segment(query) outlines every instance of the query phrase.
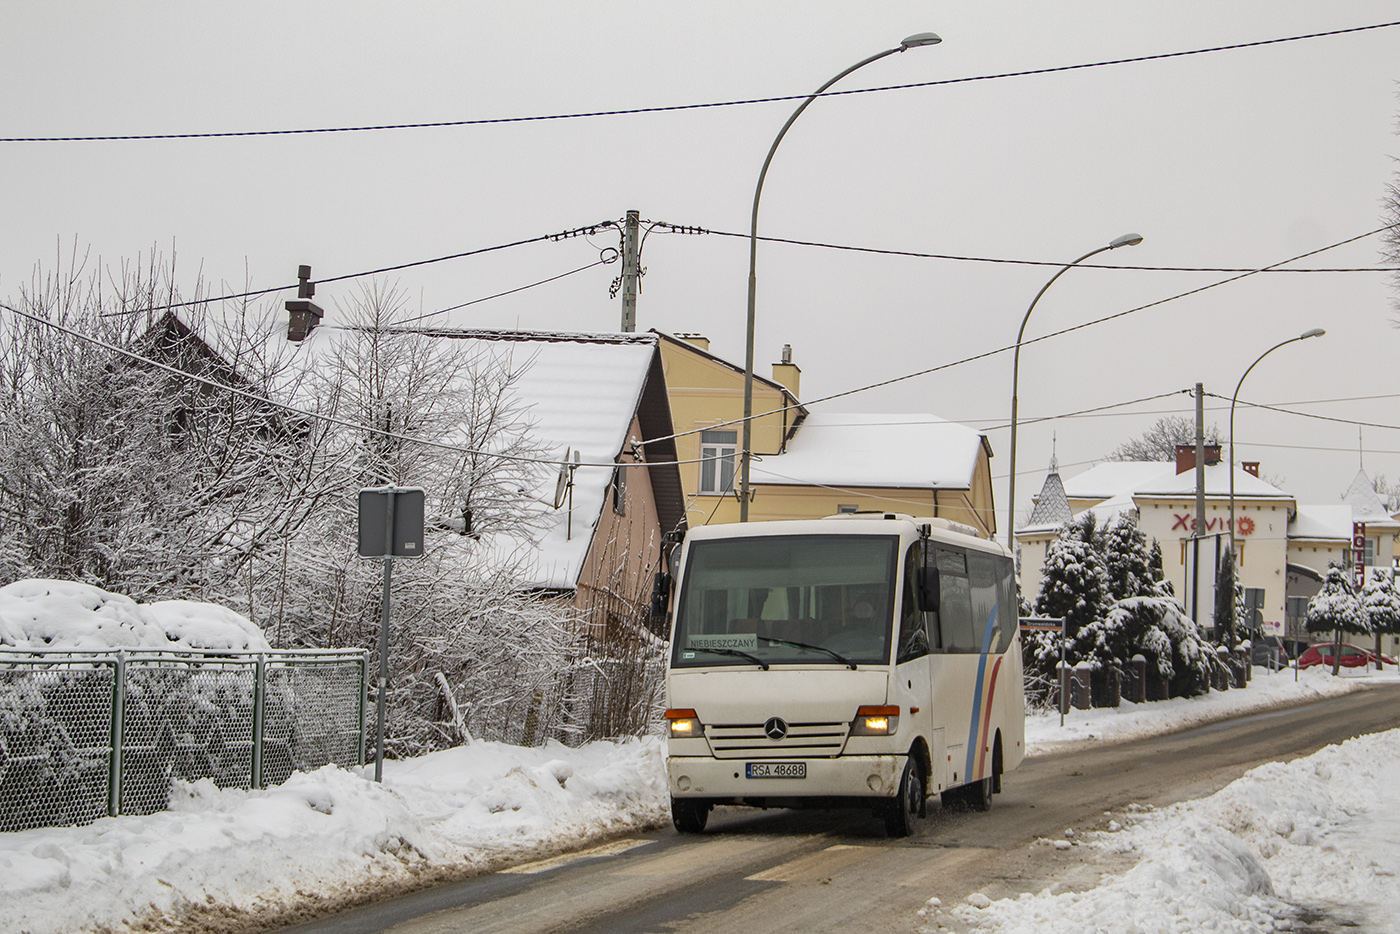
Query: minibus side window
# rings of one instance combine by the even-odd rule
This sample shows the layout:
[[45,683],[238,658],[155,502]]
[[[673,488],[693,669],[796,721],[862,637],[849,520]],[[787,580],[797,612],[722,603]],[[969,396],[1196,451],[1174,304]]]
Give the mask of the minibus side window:
[[909,548],[904,565],[904,580],[901,605],[897,663],[902,663],[927,655],[930,650],[924,619],[925,615],[920,602],[917,583],[919,571],[922,564],[922,546],[917,542]]
[[997,605],[1002,594],[1002,582],[997,559],[990,555],[974,552],[968,555],[969,578],[973,629],[977,644],[977,651],[998,654],[1009,645],[1009,641],[1002,642],[1002,613],[1009,613],[1009,607]]
[[976,641],[974,631],[970,587],[968,578],[967,557],[964,553],[936,547],[934,564],[938,568],[940,597],[939,618],[943,646],[948,652],[980,652],[980,646]]

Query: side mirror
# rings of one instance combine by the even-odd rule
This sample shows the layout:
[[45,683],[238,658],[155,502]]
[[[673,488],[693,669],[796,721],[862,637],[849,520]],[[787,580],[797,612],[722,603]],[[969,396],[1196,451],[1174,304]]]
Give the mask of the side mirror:
[[930,566],[922,566],[917,569],[917,584],[921,608],[926,611],[937,611],[940,604],[940,585],[938,568]]
[[651,618],[655,620],[664,620],[669,605],[672,580],[671,574],[662,570],[655,575],[654,584],[650,606]]

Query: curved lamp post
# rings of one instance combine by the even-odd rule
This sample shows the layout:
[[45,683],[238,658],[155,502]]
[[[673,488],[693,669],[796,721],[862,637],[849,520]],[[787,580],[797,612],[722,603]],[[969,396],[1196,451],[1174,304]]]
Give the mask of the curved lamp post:
[[1100,253],[1126,246],[1135,246],[1143,242],[1144,237],[1134,232],[1116,238],[1107,245],[1094,249],[1062,267],[1043,285],[1030,304],[1023,318],[1018,333],[1013,358],[1013,383],[1012,387],[1009,456],[1010,474],[1008,496],[1007,547],[1014,553],[1014,496],[1016,477],[1016,450],[1018,407],[1017,391],[1020,349],[1025,329],[1030,316],[1040,298],[1059,277],[1071,268]]
[[[1234,415],[1239,392],[1245,379],[1256,365],[1272,352],[1288,344],[1310,338],[1324,335],[1326,330],[1315,328],[1307,331],[1298,336],[1283,341],[1268,349],[1251,363],[1238,382],[1231,401],[1229,424],[1229,521],[1230,551],[1232,559],[1236,550],[1235,517],[1235,488]],[[1231,644],[1234,640],[1234,592],[1233,587],[1227,597],[1229,606],[1228,627]]]
[[747,330],[740,484],[740,522],[747,522],[750,491],[750,472],[752,429],[752,407],[755,330],[757,228],[759,204],[763,183],[776,150],[789,128],[810,104],[825,91],[846,76],[863,67],[887,56],[913,48],[935,45],[942,41],[935,33],[925,32],[908,36],[898,46],[868,57],[838,73],[805,99],[790,116],[775,138],[762,165],[753,197],[751,224],[747,311]]

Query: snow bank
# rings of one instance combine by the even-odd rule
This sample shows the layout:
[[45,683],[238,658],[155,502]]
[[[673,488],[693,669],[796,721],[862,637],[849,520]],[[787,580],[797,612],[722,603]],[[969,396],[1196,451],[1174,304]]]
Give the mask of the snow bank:
[[1138,704],[1125,702],[1119,707],[1067,711],[1063,728],[1057,711],[1040,712],[1027,718],[1027,755],[1048,754],[1088,742],[1119,742],[1172,732],[1199,724],[1348,693],[1380,680],[1396,680],[1396,672],[1388,668],[1386,674],[1344,669],[1340,678],[1319,667],[1296,672],[1290,670],[1274,672],[1257,666],[1246,690],[1213,691],[1206,695]]
[[40,829],[0,835],[0,914],[7,929],[33,934],[66,934],[149,921],[156,925],[204,910],[256,913],[295,909],[309,903],[344,904],[365,893],[411,884],[416,878],[488,869],[509,859],[552,854],[617,832],[658,825],[669,818],[660,740],[589,744],[576,750],[555,743],[536,750],[482,742],[402,762],[386,761],[383,785],[372,782],[372,766],[357,774],[331,765],[262,791],[218,789],[208,780],[176,786],[168,812],[103,819],[86,827]]
[[264,651],[270,648],[260,629],[245,617],[218,605],[189,601],[165,601],[142,605],[130,598],[81,583],[50,580],[24,580],[0,588],[0,646],[41,651],[97,651],[114,649]]
[[[987,934],[1080,934],[1085,931],[1132,931],[1144,934],[1205,930],[1243,934],[1262,934],[1301,926],[1300,915],[1311,913],[1374,930],[1394,930],[1383,926],[1399,904],[1400,821],[1393,816],[1400,806],[1400,729],[1350,740],[1291,763],[1270,763],[1253,770],[1211,797],[1125,818],[1129,826],[1074,843],[1140,857],[1134,868],[1092,890],[1074,893],[1049,892],[993,902],[985,897],[950,910],[955,919]],[[1066,841],[1040,841],[1048,859]]]

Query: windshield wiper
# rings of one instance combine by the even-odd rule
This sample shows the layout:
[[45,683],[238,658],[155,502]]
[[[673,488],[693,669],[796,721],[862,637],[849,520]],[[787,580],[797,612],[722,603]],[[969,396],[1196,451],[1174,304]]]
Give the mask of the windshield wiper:
[[689,650],[692,651],[700,651],[709,653],[743,658],[757,665],[763,670],[769,670],[770,667],[768,663],[754,655],[740,650],[724,648],[697,647]]
[[776,643],[825,653],[845,665],[852,670],[857,670],[857,665],[844,656],[826,647],[807,643],[764,636],[759,635],[757,638],[770,643]]

